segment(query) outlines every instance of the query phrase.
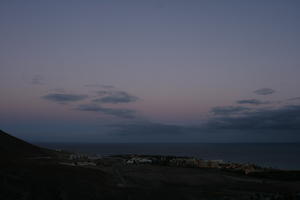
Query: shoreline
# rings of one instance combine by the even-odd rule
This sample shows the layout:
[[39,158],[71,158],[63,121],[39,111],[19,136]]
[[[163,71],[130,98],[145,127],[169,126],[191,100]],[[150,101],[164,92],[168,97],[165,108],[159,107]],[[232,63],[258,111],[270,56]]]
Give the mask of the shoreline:
[[252,144],[245,147],[241,144],[232,145],[230,144],[212,144],[214,145],[206,144],[203,148],[202,144],[197,143],[191,146],[184,144],[171,144],[170,146],[161,144],[151,144],[145,145],[128,143],[130,144],[83,144],[79,145],[72,143],[71,144],[49,145],[44,145],[44,147],[55,149],[65,149],[74,152],[81,152],[85,154],[90,154],[104,156],[112,156],[122,154],[129,155],[133,154],[154,155],[166,156],[189,157],[194,157],[199,159],[212,160],[223,160],[224,162],[228,162],[244,164],[254,164],[266,168],[270,168],[286,170],[300,170],[300,161],[297,156],[297,152],[300,152],[300,145],[290,145],[282,144],[279,146],[273,144],[269,146],[265,147],[261,145]]

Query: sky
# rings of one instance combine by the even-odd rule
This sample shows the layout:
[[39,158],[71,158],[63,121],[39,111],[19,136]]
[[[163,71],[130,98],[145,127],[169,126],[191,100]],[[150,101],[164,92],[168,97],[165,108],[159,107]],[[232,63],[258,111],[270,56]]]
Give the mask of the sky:
[[197,1],[187,0],[157,1],[153,0],[119,1],[109,0],[105,1],[49,0],[33,1],[1,0],[0,8],[0,128],[16,136],[30,141],[47,142],[300,142],[300,19],[300,2],[296,0],[201,0]]

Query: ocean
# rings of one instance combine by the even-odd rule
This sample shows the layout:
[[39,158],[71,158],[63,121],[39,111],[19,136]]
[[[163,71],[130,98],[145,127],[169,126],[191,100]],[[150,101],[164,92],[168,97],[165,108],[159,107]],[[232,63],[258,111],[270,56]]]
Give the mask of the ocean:
[[95,154],[103,156],[121,154],[137,154],[160,155],[189,156],[203,159],[218,160],[222,160],[227,162],[250,163],[256,164],[262,166],[290,170],[300,170],[300,144],[294,143],[254,143],[256,144],[250,143],[100,143],[86,144],[64,143],[40,143],[37,145],[53,149],[60,149],[89,154]]

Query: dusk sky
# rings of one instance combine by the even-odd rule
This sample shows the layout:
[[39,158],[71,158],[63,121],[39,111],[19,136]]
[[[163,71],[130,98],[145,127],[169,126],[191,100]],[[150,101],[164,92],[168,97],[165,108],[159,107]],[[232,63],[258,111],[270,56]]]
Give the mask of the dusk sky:
[[152,0],[122,1],[70,0],[28,1],[1,0],[0,5],[0,129],[27,140],[38,142],[300,142],[300,0],[242,0],[156,1]]

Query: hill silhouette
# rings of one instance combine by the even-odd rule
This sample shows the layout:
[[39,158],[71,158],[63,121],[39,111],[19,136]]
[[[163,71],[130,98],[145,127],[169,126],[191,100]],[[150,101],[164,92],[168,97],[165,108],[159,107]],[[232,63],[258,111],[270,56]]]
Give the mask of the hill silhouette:
[[2,158],[20,158],[40,156],[45,156],[48,154],[47,150],[31,144],[26,142],[11,135],[1,130],[0,131],[0,154]]

